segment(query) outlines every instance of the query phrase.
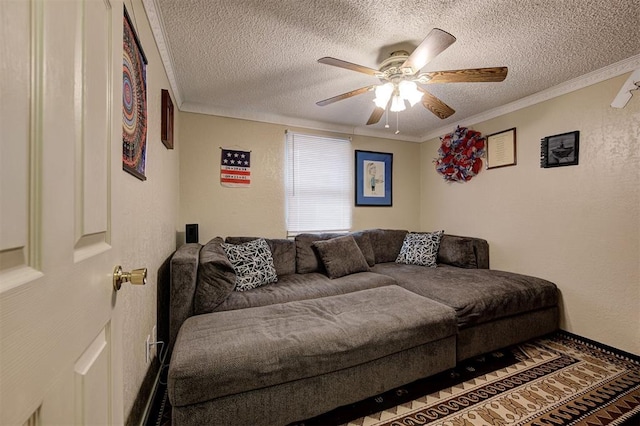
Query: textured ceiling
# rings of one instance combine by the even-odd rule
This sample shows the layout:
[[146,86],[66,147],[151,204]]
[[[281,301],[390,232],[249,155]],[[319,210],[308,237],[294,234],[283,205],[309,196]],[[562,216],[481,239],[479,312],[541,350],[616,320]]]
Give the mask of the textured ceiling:
[[[468,118],[522,99],[597,70],[624,62],[623,72],[640,64],[640,0],[404,0],[394,1],[356,0],[143,0],[179,105],[182,110],[348,132],[421,141],[436,130],[462,122]],[[370,92],[323,107],[315,105],[317,101],[378,82],[375,77],[318,63],[319,58],[329,56],[377,69],[390,52],[402,48],[411,52],[435,26],[455,35],[457,41],[422,69],[428,71],[503,66],[510,68],[506,81],[499,83],[431,84],[425,87],[457,112],[443,121],[419,105],[398,115],[400,134],[394,137],[396,114],[390,116],[391,129],[384,129],[385,117],[375,126],[364,125],[372,112],[374,94]]]

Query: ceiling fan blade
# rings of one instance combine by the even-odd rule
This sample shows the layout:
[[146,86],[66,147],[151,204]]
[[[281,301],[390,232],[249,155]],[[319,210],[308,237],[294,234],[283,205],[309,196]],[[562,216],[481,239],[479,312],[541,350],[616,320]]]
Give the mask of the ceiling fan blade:
[[444,71],[428,72],[420,75],[420,77],[425,76],[430,79],[425,84],[442,83],[475,82],[501,82],[506,78],[508,71],[508,67],[494,67],[491,68],[465,69]]
[[366,124],[366,125],[370,125],[378,123],[381,118],[384,114],[385,112],[388,108],[390,103],[391,103],[391,99],[389,99],[385,108],[376,107],[372,113],[369,119]]
[[366,125],[370,125],[378,123],[383,115],[385,111],[385,109],[379,107],[375,107],[375,108],[367,122]]
[[319,63],[325,64],[342,68],[363,73],[374,76],[378,76],[382,74],[378,70],[352,63],[338,59],[330,57],[325,57],[318,59]]
[[454,114],[456,110],[454,110],[438,98],[419,86],[418,88],[422,93],[423,91],[422,103],[425,108],[441,119],[445,119]]
[[457,40],[453,35],[434,27],[417,48],[411,54],[400,68],[411,68],[413,75],[421,69],[430,61],[446,49]]
[[369,91],[376,86],[374,85],[367,86],[357,89],[323,100],[316,102],[317,106],[325,106],[332,103],[352,97]]

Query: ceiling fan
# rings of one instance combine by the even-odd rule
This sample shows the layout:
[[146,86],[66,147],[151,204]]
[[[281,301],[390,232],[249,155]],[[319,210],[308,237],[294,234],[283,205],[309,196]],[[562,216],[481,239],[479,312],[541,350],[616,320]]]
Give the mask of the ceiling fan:
[[501,82],[507,77],[508,67],[481,68],[427,72],[419,72],[424,66],[456,41],[454,36],[438,28],[434,28],[411,54],[403,50],[392,52],[389,58],[382,62],[379,70],[355,64],[331,57],[323,57],[317,62],[367,74],[379,78],[382,84],[376,84],[363,87],[317,102],[318,106],[323,106],[374,90],[377,98],[373,101],[377,104],[366,125],[377,124],[389,106],[393,112],[405,110],[405,100],[412,105],[420,101],[424,107],[438,117],[444,119],[455,113],[453,109],[418,84],[474,82]]

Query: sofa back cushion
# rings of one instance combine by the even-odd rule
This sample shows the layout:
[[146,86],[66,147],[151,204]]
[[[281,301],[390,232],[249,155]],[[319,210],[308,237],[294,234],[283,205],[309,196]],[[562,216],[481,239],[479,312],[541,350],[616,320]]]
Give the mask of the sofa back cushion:
[[224,242],[222,238],[216,237],[207,243],[200,251],[200,255],[195,294],[194,299],[194,313],[195,315],[211,312],[230,295],[236,284],[236,276],[233,266],[227,257],[222,245]]
[[365,230],[366,231],[359,231],[351,233],[356,243],[364,256],[368,266],[375,266],[375,255],[369,232]]
[[369,235],[375,256],[375,263],[395,262],[402,247],[405,237],[408,232],[407,230],[375,229],[366,231]]
[[[274,266],[278,276],[296,273],[296,245],[293,240],[283,239],[265,239],[271,250]],[[224,242],[231,244],[241,244],[258,239],[259,237],[227,237]]]
[[464,268],[468,268],[489,269],[489,249],[487,241],[482,239],[470,237],[466,237],[444,234],[441,240],[436,263],[443,264]]

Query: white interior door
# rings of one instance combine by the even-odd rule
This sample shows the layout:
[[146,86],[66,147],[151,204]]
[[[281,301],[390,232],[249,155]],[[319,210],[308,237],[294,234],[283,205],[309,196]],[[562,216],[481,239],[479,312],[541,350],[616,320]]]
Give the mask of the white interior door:
[[115,232],[112,173],[121,169],[118,156],[121,151],[122,2],[107,0],[0,0],[0,43],[1,47],[0,112],[0,390],[0,424],[119,424],[123,422],[120,328],[116,297],[111,284],[112,269],[120,260],[112,241]]

